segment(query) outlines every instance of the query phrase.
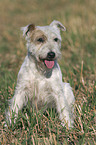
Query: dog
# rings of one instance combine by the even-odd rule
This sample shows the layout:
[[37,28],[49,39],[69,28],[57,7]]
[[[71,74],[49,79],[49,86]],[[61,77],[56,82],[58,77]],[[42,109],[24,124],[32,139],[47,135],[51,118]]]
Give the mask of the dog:
[[[9,122],[9,124],[11,124],[11,120],[12,112],[14,112],[18,117],[18,111],[23,108],[23,106],[27,104],[28,100],[29,99],[32,103],[32,105],[37,104],[37,105],[39,109],[46,104],[46,109],[51,107],[56,109],[59,115],[59,119],[61,120],[63,127],[66,123],[69,128],[73,127],[74,119],[74,107],[75,99],[72,90],[69,83],[66,83],[62,82],[62,74],[58,63],[57,62],[61,55],[60,49],[61,47],[61,39],[60,30],[65,31],[66,29],[63,25],[63,24],[58,21],[54,20],[50,25],[46,26],[35,26],[33,23],[21,28],[22,32],[23,30],[23,35],[27,41],[26,46],[27,44],[28,53],[22,65],[18,74],[17,84],[13,98],[11,99],[8,112],[6,113],[6,117]],[[34,94],[35,91],[35,96]]]

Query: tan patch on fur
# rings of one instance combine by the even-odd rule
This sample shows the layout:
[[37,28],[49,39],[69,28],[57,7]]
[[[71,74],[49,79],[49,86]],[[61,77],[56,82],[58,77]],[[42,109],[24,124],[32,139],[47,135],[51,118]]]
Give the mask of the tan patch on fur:
[[[46,42],[47,38],[44,33],[40,30],[36,30],[36,29],[32,31],[30,35],[31,41],[37,44],[44,43]],[[38,39],[41,38],[45,41],[43,42],[39,42]]]

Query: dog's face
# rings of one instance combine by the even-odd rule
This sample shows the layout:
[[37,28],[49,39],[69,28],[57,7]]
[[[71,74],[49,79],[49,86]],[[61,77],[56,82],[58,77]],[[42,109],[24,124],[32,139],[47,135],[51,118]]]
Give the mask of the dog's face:
[[23,32],[24,36],[25,35],[27,42],[28,53],[29,53],[33,56],[35,57],[36,61],[40,62],[46,67],[49,69],[52,69],[54,66],[54,61],[59,58],[61,53],[60,54],[61,43],[60,28],[63,31],[65,31],[65,27],[59,22],[57,21],[53,21],[49,26],[45,26],[41,27],[42,26],[36,26],[32,24],[31,24],[27,26],[22,28]]

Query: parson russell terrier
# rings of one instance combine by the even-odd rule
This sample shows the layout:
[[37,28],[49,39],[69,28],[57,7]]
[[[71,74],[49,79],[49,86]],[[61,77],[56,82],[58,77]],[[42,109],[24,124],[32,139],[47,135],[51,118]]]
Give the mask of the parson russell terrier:
[[[73,126],[74,120],[74,105],[75,99],[72,90],[69,83],[63,83],[62,80],[62,76],[61,71],[59,65],[57,61],[61,54],[60,51],[61,45],[61,41],[60,30],[64,31],[66,30],[64,26],[58,21],[54,20],[50,25],[46,26],[35,26],[34,24],[30,24],[26,26],[21,28],[25,37],[27,41],[28,55],[26,56],[18,74],[18,77],[17,84],[13,98],[11,99],[8,112],[6,113],[6,117],[9,122],[10,125],[11,123],[12,112],[16,113],[16,119],[18,115],[18,111],[23,108],[23,106],[27,104],[28,98],[32,102],[32,106],[33,104],[37,104],[38,109],[45,105],[46,107],[45,106],[46,109],[51,107],[53,108],[55,107],[59,115],[59,119],[61,120],[63,127],[66,123],[67,124],[69,128]],[[34,97],[34,93],[35,91],[35,95]]]

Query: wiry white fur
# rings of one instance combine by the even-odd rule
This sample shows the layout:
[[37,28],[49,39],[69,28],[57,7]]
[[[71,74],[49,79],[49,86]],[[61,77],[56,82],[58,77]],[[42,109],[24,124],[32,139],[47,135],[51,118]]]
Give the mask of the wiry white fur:
[[[46,108],[50,107],[54,107],[56,108],[58,113],[59,113],[59,117],[63,124],[63,125],[68,122],[68,127],[72,127],[74,121],[73,117],[74,107],[73,107],[75,99],[72,90],[70,86],[70,84],[62,82],[62,76],[60,68],[58,62],[57,64],[57,60],[60,56],[61,41],[60,30],[65,30],[65,28],[61,23],[57,21],[53,21],[49,26],[42,26],[44,27],[36,26],[36,30],[41,30],[47,38],[47,40],[43,45],[39,44],[38,45],[33,42],[31,42],[30,37],[30,31],[29,31],[26,36],[25,34],[27,30],[28,26],[22,28],[23,32],[23,35],[25,35],[27,41],[28,54],[25,59],[18,74],[17,86],[16,87],[15,93],[11,101],[10,109],[17,114],[19,110],[23,108],[23,106],[27,104],[28,98],[32,101],[32,105],[33,104],[37,103],[38,108],[40,108],[45,104],[46,104]],[[55,63],[54,68],[50,69],[47,69],[41,61],[40,63],[40,58],[46,58],[48,53],[50,50],[54,52],[56,56],[54,61]],[[9,122],[11,124],[10,110],[9,110],[6,115]],[[59,40],[58,42],[54,42],[53,39],[57,37]],[[35,97],[33,100],[34,92],[35,93]]]

